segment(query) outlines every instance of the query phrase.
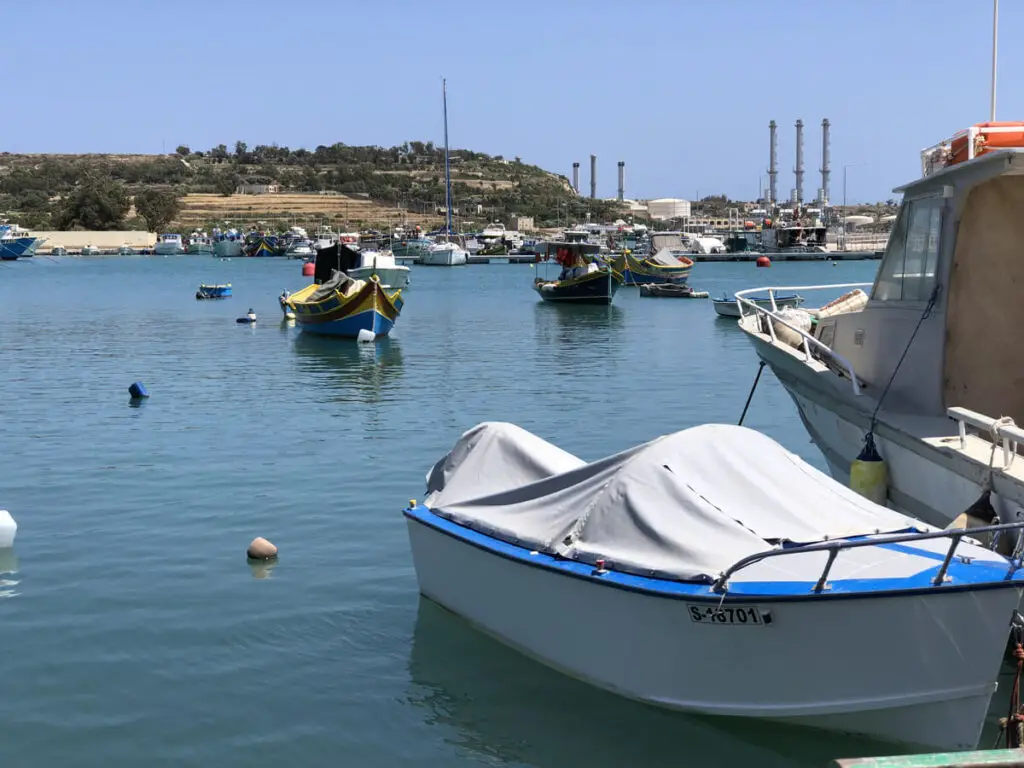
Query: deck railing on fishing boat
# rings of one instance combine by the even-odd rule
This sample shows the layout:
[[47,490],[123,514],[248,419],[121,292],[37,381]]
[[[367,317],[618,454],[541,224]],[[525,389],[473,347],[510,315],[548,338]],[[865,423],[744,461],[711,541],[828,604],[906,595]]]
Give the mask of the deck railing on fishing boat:
[[[818,594],[827,589],[828,576],[840,551],[857,548],[948,538],[951,542],[936,576],[930,581],[930,586],[939,587],[945,582],[947,571],[956,549],[963,538],[976,541],[979,534],[993,534],[992,547],[996,546],[1000,533],[1024,528],[1024,520],[1008,523],[972,528],[957,528],[938,531],[890,535],[882,535],[877,538],[863,539],[843,539],[781,549],[775,549],[751,555],[739,560],[723,572],[711,587],[714,592],[727,593],[729,579],[740,570],[770,558],[813,552],[828,552],[828,558],[818,579],[811,591]],[[1008,568],[1004,579],[1008,580],[1023,565],[1019,556],[1008,560]]]
[[958,423],[959,448],[964,451],[967,447],[967,426],[969,425],[979,430],[981,437],[993,443],[993,451],[996,444],[1001,444],[1003,456],[1003,471],[1009,468],[1017,454],[1017,445],[1024,442],[1024,429],[1016,425],[1010,417],[994,418],[960,407],[949,407],[945,413]]
[[[774,345],[778,341],[773,322],[778,322],[799,335],[801,339],[805,362],[810,362],[813,357],[810,349],[813,347],[825,353],[832,359],[842,366],[851,381],[855,396],[861,395],[861,386],[853,366],[847,359],[809,333],[797,327],[780,315],[775,299],[777,292],[794,291],[804,291],[870,288],[873,283],[847,283],[841,284],[802,286],[778,286],[746,289],[735,293],[740,316],[740,323],[749,316],[764,315],[768,320],[765,324]],[[760,306],[749,298],[750,295],[767,292],[771,302],[771,309]],[[750,313],[745,313],[745,308],[754,310]]]

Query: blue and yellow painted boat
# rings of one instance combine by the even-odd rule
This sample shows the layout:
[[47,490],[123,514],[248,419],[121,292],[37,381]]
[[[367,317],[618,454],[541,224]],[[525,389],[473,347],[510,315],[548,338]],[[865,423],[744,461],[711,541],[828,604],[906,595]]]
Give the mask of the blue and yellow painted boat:
[[613,269],[622,276],[624,285],[664,284],[662,283],[685,284],[689,277],[694,261],[688,257],[659,253],[654,256],[641,259],[626,251],[619,255],[612,263]]
[[282,255],[277,238],[271,235],[261,235],[251,235],[247,237],[244,248],[246,255],[250,257],[269,257]]
[[360,331],[367,331],[377,336],[386,336],[391,331],[404,303],[400,289],[389,293],[374,275],[367,280],[354,280],[343,272],[336,271],[330,280],[321,284],[314,283],[290,295],[285,302],[294,312],[297,325],[303,331],[320,335],[358,338]]
[[230,283],[227,284],[217,284],[213,285],[205,284],[201,284],[197,290],[196,295],[196,299],[209,299],[226,298],[232,296],[232,287]]

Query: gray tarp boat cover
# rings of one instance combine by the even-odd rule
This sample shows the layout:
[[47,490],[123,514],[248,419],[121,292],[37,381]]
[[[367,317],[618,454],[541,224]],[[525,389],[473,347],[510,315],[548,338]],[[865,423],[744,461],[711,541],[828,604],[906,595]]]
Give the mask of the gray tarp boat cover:
[[655,263],[666,266],[673,266],[678,267],[684,265],[668,247],[658,250],[650,259]]
[[703,581],[713,578],[741,558],[776,547],[782,542],[804,543],[860,535],[934,529],[914,519],[871,502],[816,469],[763,434],[743,427],[710,423],[668,435],[589,464],[513,424],[489,421],[467,431],[428,475],[425,505],[438,515],[501,540],[546,553],[590,563],[603,558],[608,568],[653,577]]

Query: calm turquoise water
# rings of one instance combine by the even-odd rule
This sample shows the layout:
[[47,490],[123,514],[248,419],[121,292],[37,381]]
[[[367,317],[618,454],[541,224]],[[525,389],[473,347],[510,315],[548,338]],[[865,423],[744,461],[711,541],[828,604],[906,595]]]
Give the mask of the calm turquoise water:
[[[0,765],[9,766],[203,765],[208,766],[296,765],[423,766],[823,765],[833,757],[894,750],[806,731],[660,712],[578,684],[508,651],[417,596],[401,508],[423,494],[424,474],[465,429],[483,420],[511,420],[590,460],[706,420],[736,422],[758,366],[749,344],[730,322],[716,320],[709,302],[647,299],[623,288],[611,309],[541,305],[529,287],[533,267],[492,265],[449,270],[418,268],[393,337],[370,346],[310,338],[281,325],[276,296],[303,284],[297,261],[163,258],[31,260],[0,264],[0,445],[4,454],[0,501],[20,522],[15,562],[0,563],[0,628]],[[714,293],[756,285],[870,281],[878,262],[841,264],[697,265],[691,282]],[[784,391],[766,372],[746,421],[823,468]],[[282,557],[274,567],[249,567],[243,552],[257,534],[278,543]],[[233,282],[233,299],[197,303],[193,292],[202,281]],[[138,378],[153,396],[140,407],[130,407],[126,388]],[[262,318],[253,329],[233,322],[251,306]]]

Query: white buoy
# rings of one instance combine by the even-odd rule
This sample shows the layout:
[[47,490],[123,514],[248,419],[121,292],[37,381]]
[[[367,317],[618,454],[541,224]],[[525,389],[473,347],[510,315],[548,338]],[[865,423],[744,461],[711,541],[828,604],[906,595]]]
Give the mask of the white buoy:
[[360,329],[357,336],[357,341],[361,343],[365,343],[374,341],[375,335],[373,332],[366,329]]
[[17,529],[17,525],[10,513],[5,510],[0,510],[0,549],[11,548],[13,544]]

